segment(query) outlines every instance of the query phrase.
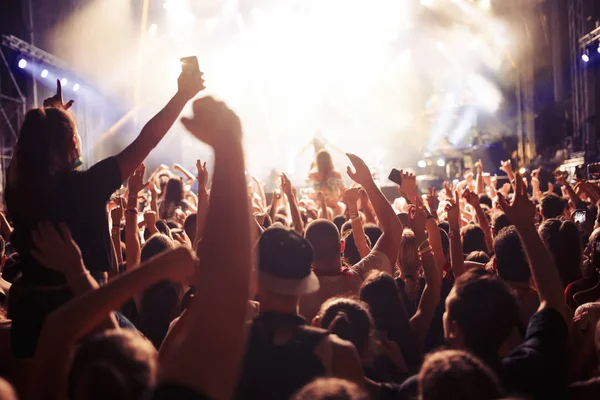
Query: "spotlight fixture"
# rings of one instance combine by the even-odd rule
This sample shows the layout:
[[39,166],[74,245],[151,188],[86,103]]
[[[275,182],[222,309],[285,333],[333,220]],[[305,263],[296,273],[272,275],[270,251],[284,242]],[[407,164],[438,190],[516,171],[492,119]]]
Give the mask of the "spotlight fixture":
[[40,74],[40,75],[42,78],[46,78],[48,75],[48,71],[47,69],[43,69]]
[[427,165],[426,161],[424,160],[419,160],[417,164],[419,168],[425,168]]
[[441,158],[439,158],[436,163],[438,167],[444,167],[446,164],[445,160]]
[[589,51],[586,49],[582,55],[581,57],[584,62],[587,63],[590,61]]
[[77,83],[75,83],[73,87],[73,91],[77,92],[80,88],[80,85]]
[[62,86],[66,86],[68,83],[68,79],[66,78],[62,78],[60,82]]
[[18,67],[22,69],[26,68],[27,64],[27,61],[24,59],[20,59],[18,63]]

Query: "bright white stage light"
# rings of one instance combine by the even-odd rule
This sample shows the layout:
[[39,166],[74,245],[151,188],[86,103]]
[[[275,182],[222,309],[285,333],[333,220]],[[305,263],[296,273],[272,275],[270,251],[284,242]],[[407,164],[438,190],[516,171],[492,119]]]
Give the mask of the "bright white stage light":
[[588,62],[590,61],[590,58],[588,53],[587,50],[586,51],[581,57],[583,61],[587,63]]
[[60,80],[62,86],[66,86],[68,83],[68,79],[66,78],[62,78],[61,81]]
[[79,90],[80,89],[80,85],[77,83],[75,83],[73,87],[73,91],[75,91],[75,92]]
[[482,8],[489,9],[491,8],[491,0],[480,0],[480,5]]
[[600,53],[600,43],[599,43],[597,48],[597,52]]
[[426,161],[424,160],[419,160],[417,164],[419,168],[425,168],[427,165]]
[[24,59],[20,59],[18,63],[19,68],[23,69],[26,68],[27,64],[27,61]]
[[444,167],[446,164],[444,159],[440,158],[439,158],[436,163],[438,167]]
[[523,167],[519,169],[519,173],[522,175],[526,173],[526,169],[527,168]]
[[40,75],[42,78],[46,78],[48,75],[48,71],[49,70],[46,69],[42,70]]

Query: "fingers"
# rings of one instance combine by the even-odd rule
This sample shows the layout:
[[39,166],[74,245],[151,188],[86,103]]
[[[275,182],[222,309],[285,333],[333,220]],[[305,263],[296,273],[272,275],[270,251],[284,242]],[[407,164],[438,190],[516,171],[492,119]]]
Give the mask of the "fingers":
[[74,104],[74,100],[70,100],[65,106],[64,104],[64,109],[67,110]]
[[504,197],[504,195],[499,192],[497,193],[498,199],[498,203],[501,209],[505,212],[510,208],[510,206]]
[[460,204],[460,197],[459,192],[457,189],[455,192],[455,204],[458,205]]
[[518,195],[523,196],[525,193],[525,189],[524,185],[523,180],[520,173],[517,172],[515,175],[515,195]]
[[350,178],[353,179],[355,178],[355,174],[352,170],[350,166],[347,166],[347,173]]
[[60,102],[62,106],[62,87],[61,83],[59,79],[57,79],[57,87],[56,94]]
[[59,225],[59,229],[64,241],[68,242],[72,241],[72,238],[70,230],[64,222],[61,222]]

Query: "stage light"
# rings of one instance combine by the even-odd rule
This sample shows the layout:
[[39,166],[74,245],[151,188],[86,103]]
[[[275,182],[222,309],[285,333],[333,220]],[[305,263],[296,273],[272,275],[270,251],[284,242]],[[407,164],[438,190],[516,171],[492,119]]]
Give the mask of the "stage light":
[[77,83],[75,83],[73,87],[73,91],[75,91],[75,92],[79,90],[80,89],[80,85]]
[[587,63],[588,62],[590,61],[589,53],[587,49],[586,49],[582,55],[581,57],[583,61]]
[[444,167],[446,164],[445,160],[441,158],[439,158],[436,163],[437,163],[437,166],[442,167]]
[[27,64],[27,61],[24,59],[20,59],[18,63],[18,67],[22,69],[26,68]]
[[426,161],[424,160],[419,160],[417,164],[419,168],[425,168],[427,165]]
[[68,83],[68,79],[66,78],[62,78],[60,82],[62,86],[66,86]]
[[600,53],[600,42],[598,43],[597,52]]
[[49,70],[46,69],[42,70],[40,75],[42,78],[46,78],[48,75],[48,71]]
[[522,175],[526,173],[526,171],[527,171],[525,167],[523,167],[519,169],[519,173]]

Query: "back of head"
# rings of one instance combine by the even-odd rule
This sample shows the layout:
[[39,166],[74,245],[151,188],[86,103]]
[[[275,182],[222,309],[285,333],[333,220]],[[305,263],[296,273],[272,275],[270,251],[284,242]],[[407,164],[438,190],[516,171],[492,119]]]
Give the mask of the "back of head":
[[466,224],[461,230],[461,236],[463,243],[463,253],[468,254],[474,251],[483,251],[487,253],[487,246],[485,240],[485,234],[479,225],[473,224]]
[[326,150],[320,150],[316,155],[316,164],[318,172],[322,174],[325,177],[329,177],[332,173],[334,169],[331,154]]
[[359,292],[360,300],[368,304],[374,323],[375,328],[380,331],[385,332],[388,338],[398,344],[401,351],[409,368],[417,368],[421,361],[421,357],[418,349],[416,336],[410,326],[408,317],[400,296],[397,285],[393,277],[386,273],[381,271],[372,271],[363,282]]
[[181,202],[184,198],[184,186],[182,180],[178,178],[170,178],[166,184],[165,193],[164,199],[165,203],[177,203]]
[[[353,231],[349,231],[343,235],[342,239],[344,240],[344,247],[343,256],[346,263],[350,265],[354,265],[358,263],[362,258],[355,243]],[[372,247],[369,237],[365,235],[365,239],[369,247]]]
[[469,270],[458,278],[446,300],[446,312],[445,319],[456,322],[462,332],[466,348],[476,354],[490,355],[495,354],[508,337],[519,320],[519,306],[510,288],[498,277],[482,268]]
[[111,399],[135,400],[144,398],[155,384],[157,368],[156,351],[150,343],[134,331],[125,329],[105,331],[83,342],[77,351],[71,365],[69,377],[69,398],[74,399],[98,400]]
[[499,276],[504,280],[508,282],[528,282],[531,276],[529,265],[518,232],[514,226],[510,225],[500,231],[498,235],[494,238],[494,246],[496,265]]
[[499,234],[502,229],[511,225],[511,223],[505,213],[501,211],[497,211],[492,214],[491,223],[496,235]]
[[581,237],[576,224],[570,221],[564,221],[554,218],[544,220],[540,226],[538,231],[547,248],[553,256],[556,265],[559,271],[564,287],[573,282],[581,278],[582,274],[581,268],[582,260]]
[[467,352],[458,350],[446,350],[429,354],[425,359],[419,375],[419,399],[428,400],[448,399],[465,400],[478,400],[495,399],[499,397],[501,393],[500,383],[493,371],[480,360]]
[[49,200],[54,190],[55,178],[58,173],[72,170],[75,161],[79,156],[79,150],[77,144],[76,127],[72,118],[64,111],[54,108],[37,108],[29,111],[26,115],[20,130],[19,136],[9,168],[6,181],[6,199],[9,210],[14,218],[25,218],[35,220],[49,216],[37,215],[46,209],[45,205]]
[[7,381],[2,378],[0,378],[0,400],[17,400],[17,396],[15,391],[11,384]]
[[155,256],[161,253],[175,248],[174,242],[167,236],[161,233],[157,233],[149,238],[142,247],[141,252],[141,260],[142,262],[146,261]]
[[493,207],[493,203],[491,198],[486,194],[480,194],[479,197],[479,201],[481,205],[486,205],[487,207],[491,209]]
[[346,217],[343,215],[339,215],[335,217],[334,216],[333,222],[336,226],[341,233],[342,231],[342,227],[346,222]]
[[402,271],[405,274],[416,274],[420,267],[420,261],[418,253],[418,243],[416,243],[416,238],[413,231],[405,228],[402,234],[400,246],[402,251],[399,254],[399,260]]
[[465,261],[469,261],[476,262],[483,264],[487,264],[490,260],[490,258],[485,252],[479,251],[475,251],[470,253],[469,254],[466,258]]
[[562,215],[565,209],[565,203],[563,199],[557,195],[553,193],[547,192],[542,197],[540,203],[541,208],[541,212],[543,219],[556,218]]
[[195,239],[196,232],[197,214],[190,214],[186,219],[184,223],[184,230],[186,234],[190,240],[192,244],[194,243]]
[[320,263],[328,263],[336,261],[340,259],[340,235],[336,226],[330,221],[323,219],[317,219],[310,223],[306,229],[305,233],[305,237],[311,245],[313,249],[313,256],[315,264]]
[[373,325],[370,313],[366,304],[359,301],[346,298],[333,298],[326,301],[321,307],[319,314],[321,327],[337,335],[341,338],[352,342],[360,355],[367,348],[369,336]]
[[381,236],[383,232],[379,226],[373,223],[366,223],[363,227],[363,229],[365,233],[369,238],[371,245],[373,248]]
[[293,396],[290,400],[368,400],[369,398],[368,394],[359,386],[355,383],[337,378],[319,378],[305,386],[295,394]]

